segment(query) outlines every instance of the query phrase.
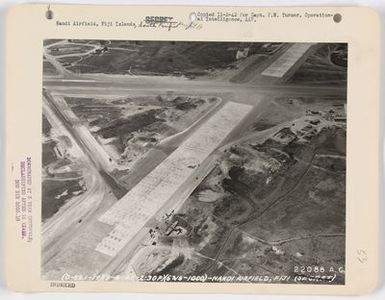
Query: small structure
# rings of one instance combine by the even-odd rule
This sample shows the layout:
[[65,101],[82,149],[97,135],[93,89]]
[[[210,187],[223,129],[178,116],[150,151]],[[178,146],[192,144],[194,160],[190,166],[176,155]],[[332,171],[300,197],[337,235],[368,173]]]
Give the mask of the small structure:
[[247,47],[242,50],[237,50],[236,56],[236,60],[242,59],[247,57],[249,52],[249,49],[251,48]]
[[320,120],[316,119],[315,120],[311,120],[310,123],[310,124],[314,125],[318,125],[320,122]]
[[296,134],[292,132],[290,128],[286,127],[282,129],[274,135],[274,140],[281,143],[287,144],[293,141],[298,138],[297,137]]

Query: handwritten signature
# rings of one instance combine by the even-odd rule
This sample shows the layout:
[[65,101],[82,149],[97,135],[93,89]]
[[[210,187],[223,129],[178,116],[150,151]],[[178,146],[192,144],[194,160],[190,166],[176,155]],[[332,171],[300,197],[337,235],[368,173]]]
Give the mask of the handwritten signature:
[[173,21],[169,20],[167,21],[161,21],[163,22],[155,21],[141,21],[138,26],[144,28],[163,28],[168,30],[166,31],[170,31],[174,29],[181,28],[185,30],[198,30],[202,28],[201,24],[196,22],[192,22],[188,24],[185,23],[180,21]]

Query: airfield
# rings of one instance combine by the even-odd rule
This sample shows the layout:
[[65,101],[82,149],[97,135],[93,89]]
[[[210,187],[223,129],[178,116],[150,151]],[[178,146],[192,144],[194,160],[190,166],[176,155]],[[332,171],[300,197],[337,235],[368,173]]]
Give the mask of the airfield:
[[[65,275],[80,280],[102,275],[117,280],[147,280],[149,275],[171,274],[220,276],[225,275],[294,275],[296,266],[305,265],[344,268],[345,253],[346,70],[343,46],[315,44],[261,43],[257,46],[232,43],[228,45],[190,45],[132,43],[120,41],[47,40],[44,47],[43,110],[43,170],[42,279],[59,280]],[[218,48],[225,54],[218,59],[208,51]],[[344,273],[339,271],[334,282],[343,285]],[[313,269],[302,276],[308,279],[318,275]]]

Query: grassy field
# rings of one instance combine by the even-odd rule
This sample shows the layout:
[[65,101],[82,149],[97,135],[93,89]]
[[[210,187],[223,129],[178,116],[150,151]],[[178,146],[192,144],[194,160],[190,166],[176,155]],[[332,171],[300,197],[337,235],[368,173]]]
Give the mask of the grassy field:
[[47,119],[43,114],[42,119],[42,133],[46,136],[48,137],[51,129],[52,127],[50,123],[49,123]]
[[43,74],[46,75],[50,76],[57,75],[59,74],[56,68],[48,61],[44,60],[43,63]]
[[62,40],[60,39],[47,39],[43,40],[43,46],[48,46],[50,45],[58,42]]
[[309,56],[306,60],[290,79],[289,82],[296,83],[304,83],[332,85],[346,85],[347,73],[347,44],[321,44],[321,47],[316,52]]
[[107,47],[107,51],[89,55],[69,69],[75,72],[86,73],[126,74],[128,73],[146,75],[184,75],[188,77],[193,77],[207,74],[211,71],[235,67],[236,57],[237,50],[249,49],[248,55],[258,54],[265,55],[269,55],[274,49],[275,44],[267,43],[251,43],[231,42],[227,43],[215,42],[168,42],[146,41],[112,41],[109,43],[105,43],[100,47]]
[[55,153],[54,149],[57,143],[56,141],[52,141],[52,140],[48,142],[42,144],[43,166],[44,167],[57,160],[57,157]]
[[84,53],[93,49],[95,48],[87,45],[83,45],[67,43],[65,44],[54,45],[48,48],[48,51],[50,55],[57,56],[63,55],[80,54]]
[[69,180],[63,181],[49,180],[45,180],[42,184],[42,221],[46,220],[56,213],[59,209],[69,198],[73,197],[73,193],[81,194],[83,192],[82,187],[79,180]]

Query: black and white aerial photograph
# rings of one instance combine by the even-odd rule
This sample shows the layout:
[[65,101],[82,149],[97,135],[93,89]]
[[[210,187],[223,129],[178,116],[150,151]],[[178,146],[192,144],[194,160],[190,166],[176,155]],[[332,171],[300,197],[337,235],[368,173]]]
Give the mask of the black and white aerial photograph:
[[108,281],[340,285],[345,285],[346,167],[347,84],[348,43],[236,42],[45,39],[43,45],[42,62],[43,66],[42,95],[41,278],[48,281]]

